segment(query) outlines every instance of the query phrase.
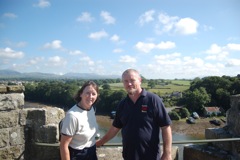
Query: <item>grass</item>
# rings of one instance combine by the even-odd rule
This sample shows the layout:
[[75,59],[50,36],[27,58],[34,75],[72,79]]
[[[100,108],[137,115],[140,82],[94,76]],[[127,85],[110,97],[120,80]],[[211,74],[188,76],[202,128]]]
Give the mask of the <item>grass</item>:
[[[190,87],[190,80],[165,80],[163,84],[157,85],[153,88],[149,88],[147,83],[142,83],[142,87],[146,89],[151,92],[157,93],[161,95],[170,94],[173,92],[182,92],[186,90]],[[124,89],[122,83],[111,83],[109,84],[112,90],[117,90]]]

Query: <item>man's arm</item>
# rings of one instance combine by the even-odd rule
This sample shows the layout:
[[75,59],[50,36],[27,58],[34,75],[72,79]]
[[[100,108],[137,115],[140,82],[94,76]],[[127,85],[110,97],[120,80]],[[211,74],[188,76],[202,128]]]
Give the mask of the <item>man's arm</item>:
[[170,124],[169,126],[167,126],[161,127],[162,132],[163,146],[163,153],[161,159],[162,160],[172,160],[171,154],[172,148],[172,132]]
[[117,128],[113,126],[111,126],[107,133],[101,138],[102,139],[97,140],[96,145],[98,147],[102,146],[104,144],[114,137],[119,132],[120,128]]

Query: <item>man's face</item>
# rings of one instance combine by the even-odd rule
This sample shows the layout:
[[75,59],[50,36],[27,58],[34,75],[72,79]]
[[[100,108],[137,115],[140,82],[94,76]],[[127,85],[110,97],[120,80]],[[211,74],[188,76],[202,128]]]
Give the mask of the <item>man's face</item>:
[[131,73],[124,74],[122,77],[123,84],[125,89],[128,93],[129,95],[133,95],[137,93],[141,90],[141,79],[138,74],[137,74],[134,72],[129,72]]

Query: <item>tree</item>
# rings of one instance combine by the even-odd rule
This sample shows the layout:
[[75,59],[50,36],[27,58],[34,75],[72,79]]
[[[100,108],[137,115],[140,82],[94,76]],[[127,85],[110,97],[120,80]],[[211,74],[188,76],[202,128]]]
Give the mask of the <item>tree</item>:
[[185,103],[187,109],[192,112],[195,111],[201,113],[203,113],[204,106],[209,103],[211,99],[210,98],[209,94],[207,93],[205,88],[201,87],[199,89],[195,89],[192,91],[189,90],[187,91],[183,94],[184,103]]
[[183,108],[180,110],[180,114],[181,118],[189,117],[190,115],[190,113],[187,108],[183,107],[185,108]]
[[177,112],[175,111],[171,111],[173,112],[169,112],[169,115],[172,120],[180,120],[181,118]]
[[105,90],[110,89],[110,85],[106,83],[102,85],[102,88]]
[[151,89],[155,87],[156,85],[155,81],[151,79],[152,80],[148,81],[148,87],[152,88]]

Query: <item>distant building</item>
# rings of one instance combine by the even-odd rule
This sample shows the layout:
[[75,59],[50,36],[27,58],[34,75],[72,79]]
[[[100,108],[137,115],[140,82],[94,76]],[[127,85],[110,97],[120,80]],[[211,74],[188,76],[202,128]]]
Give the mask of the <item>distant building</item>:
[[219,107],[213,106],[215,107],[204,107],[204,115],[206,116],[210,116],[214,114],[216,115],[220,115],[221,113],[221,111]]
[[171,92],[173,93],[169,96],[171,97],[182,98],[182,92],[181,92],[175,91],[177,92]]

